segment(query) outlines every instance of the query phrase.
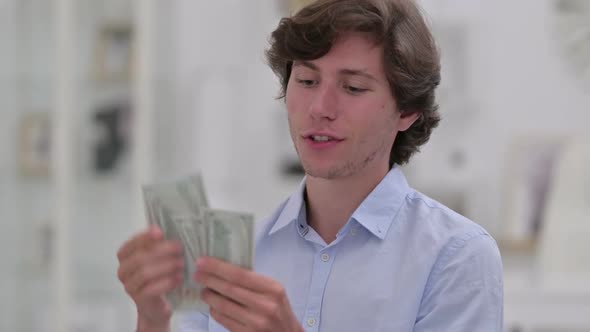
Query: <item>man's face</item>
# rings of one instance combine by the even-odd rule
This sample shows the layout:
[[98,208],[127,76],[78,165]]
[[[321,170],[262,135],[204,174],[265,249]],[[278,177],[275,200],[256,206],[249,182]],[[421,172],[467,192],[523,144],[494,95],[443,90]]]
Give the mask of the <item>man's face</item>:
[[397,132],[405,130],[417,119],[413,115],[402,117],[397,108],[384,72],[382,46],[377,46],[360,34],[347,34],[336,41],[329,53],[318,59],[310,61],[295,61],[292,70],[286,93],[286,100],[291,137],[303,166],[308,175],[327,179],[333,179],[371,172],[387,172],[389,165],[389,154]]

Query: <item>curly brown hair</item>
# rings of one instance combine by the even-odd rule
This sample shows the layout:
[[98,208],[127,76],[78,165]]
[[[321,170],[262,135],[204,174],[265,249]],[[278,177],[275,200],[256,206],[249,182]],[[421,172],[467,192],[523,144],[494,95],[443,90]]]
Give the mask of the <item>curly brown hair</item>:
[[401,165],[407,163],[412,155],[429,140],[432,130],[438,125],[440,118],[434,92],[440,81],[440,56],[431,32],[418,6],[411,0],[318,0],[308,5],[292,16],[283,18],[270,38],[270,47],[266,52],[268,64],[281,81],[280,98],[284,99],[294,60],[314,60],[328,53],[334,42],[342,33],[357,32],[367,33],[377,45],[383,45],[385,73],[398,108],[402,114],[417,112],[421,115],[408,130],[398,133],[391,151],[389,161],[390,168],[396,164]]

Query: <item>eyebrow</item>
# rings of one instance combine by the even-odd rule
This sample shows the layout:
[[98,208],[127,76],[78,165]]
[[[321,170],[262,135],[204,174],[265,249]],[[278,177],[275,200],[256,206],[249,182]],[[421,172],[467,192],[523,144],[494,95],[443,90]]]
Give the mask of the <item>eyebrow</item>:
[[[366,70],[352,69],[342,69],[338,71],[340,74],[350,76],[359,76],[367,78],[374,81],[378,81],[375,77],[366,72]],[[318,66],[310,62],[306,61],[294,61],[293,63],[293,67],[301,66],[306,67],[317,72],[321,71],[320,70]]]

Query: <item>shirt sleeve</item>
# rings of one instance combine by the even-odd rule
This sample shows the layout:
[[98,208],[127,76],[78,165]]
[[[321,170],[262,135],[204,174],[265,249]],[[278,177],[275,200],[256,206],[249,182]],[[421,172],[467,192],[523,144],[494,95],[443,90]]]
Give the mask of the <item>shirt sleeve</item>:
[[177,328],[173,331],[182,332],[209,332],[208,325],[209,317],[201,312],[188,312],[186,313],[178,314],[175,324]]
[[503,328],[503,275],[501,257],[497,246],[492,237],[484,233],[467,235],[451,242],[440,254],[437,262],[433,268],[427,284],[413,332],[427,332],[444,331],[463,332],[480,331],[501,332]]

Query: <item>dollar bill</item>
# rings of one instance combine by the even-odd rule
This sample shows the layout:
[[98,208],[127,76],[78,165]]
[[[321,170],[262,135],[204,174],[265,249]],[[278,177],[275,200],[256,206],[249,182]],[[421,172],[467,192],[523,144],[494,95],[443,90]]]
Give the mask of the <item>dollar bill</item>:
[[146,215],[149,223],[158,225],[163,232],[166,239],[181,242],[183,247],[183,254],[185,262],[184,283],[173,290],[166,296],[174,310],[196,310],[204,312],[208,311],[207,305],[200,298],[202,287],[193,281],[192,277],[196,268],[194,263],[197,258],[207,254],[207,225],[203,219],[203,211],[208,206],[201,176],[193,176],[178,181],[147,185],[142,187],[144,198]]
[[196,271],[195,260],[207,252],[201,249],[202,245],[194,240],[197,238],[196,234],[197,230],[195,227],[197,221],[190,218],[180,218],[173,221],[174,227],[178,232],[179,239],[183,245],[183,254],[185,263],[184,278],[183,284],[180,288],[180,294],[174,294],[168,297],[171,303],[174,303],[173,307],[176,310],[195,310],[203,312],[208,312],[208,306],[199,297],[204,286],[194,281],[193,276]]
[[195,310],[208,313],[208,306],[199,298],[203,286],[194,281],[192,277],[196,271],[195,261],[202,256],[213,256],[240,266],[251,269],[253,265],[254,245],[253,241],[254,220],[251,214],[212,209],[209,206],[201,175],[194,175],[172,182],[147,185],[142,186],[146,215],[149,223],[158,225],[162,230],[166,239],[182,242],[185,263],[184,278],[184,283],[167,294],[167,298],[175,311],[182,310]]
[[205,216],[208,222],[209,236],[209,255],[242,267],[251,269],[253,265],[253,256],[254,246],[253,242],[254,220],[253,215],[245,213],[211,209],[206,209]]
[[178,192],[188,201],[190,202],[189,207],[197,215],[203,215],[203,209],[209,206],[206,194],[205,193],[202,177],[199,173],[196,175],[192,175],[181,181],[176,182]]
[[[185,301],[183,301],[183,295],[185,287],[186,281],[186,272],[183,273],[184,280],[183,285],[177,287],[171,291],[167,294],[167,298],[173,308],[179,308],[186,305]],[[167,220],[163,222],[167,225],[165,236],[168,240],[172,240],[177,241],[181,240],[181,236],[176,224],[169,222]],[[164,208],[164,212],[161,216],[169,217]],[[183,254],[186,264],[186,256],[183,248]]]
[[142,187],[144,203],[145,207],[145,213],[149,223],[152,224],[157,224],[164,232],[163,226],[160,222],[159,215],[159,211],[157,211],[159,205],[156,200],[158,200],[156,195],[154,186],[150,185],[146,185]]

